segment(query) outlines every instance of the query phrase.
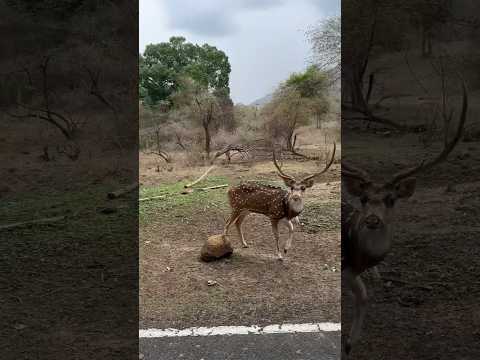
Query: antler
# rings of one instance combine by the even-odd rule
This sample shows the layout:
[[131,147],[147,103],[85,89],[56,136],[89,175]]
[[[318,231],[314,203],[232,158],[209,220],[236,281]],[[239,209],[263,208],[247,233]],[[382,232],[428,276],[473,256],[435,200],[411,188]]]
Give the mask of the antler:
[[291,176],[284,173],[281,168],[278,164],[276,158],[276,152],[277,151],[273,150],[273,160],[274,164],[277,169],[280,176],[286,179],[287,179],[291,180],[295,182],[297,180]]
[[[443,150],[437,157],[428,162],[423,162],[419,165],[409,169],[396,173],[393,177],[388,183],[388,185],[392,186],[404,179],[410,177],[415,174],[419,172],[427,170],[433,167],[437,164],[444,161],[457,144],[461,137],[466,120],[466,116],[468,107],[468,98],[466,86],[464,81],[462,85],[463,91],[463,101],[462,110],[460,118],[456,132],[454,137],[449,143],[447,140]],[[445,131],[448,132],[448,127],[447,125]]]
[[333,164],[336,150],[336,145],[334,141],[333,146],[333,150],[332,155],[330,160],[322,171],[318,172],[308,176],[301,180],[301,182],[307,181],[320,175],[327,171],[332,164]]
[[366,171],[355,167],[349,164],[344,161],[342,161],[341,168],[341,174],[345,176],[357,179],[367,183],[371,182],[371,178],[369,173]]

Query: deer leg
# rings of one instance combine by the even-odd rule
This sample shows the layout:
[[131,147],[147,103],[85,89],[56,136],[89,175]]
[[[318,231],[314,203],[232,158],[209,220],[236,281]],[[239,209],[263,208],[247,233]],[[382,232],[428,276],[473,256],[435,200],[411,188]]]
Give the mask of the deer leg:
[[233,211],[228,220],[226,224],[224,229],[223,236],[225,236],[226,238],[230,226],[238,219],[241,214],[241,212],[237,211]]
[[284,249],[284,253],[287,254],[287,251],[291,248],[292,240],[293,240],[294,228],[292,223],[290,220],[286,220],[286,224],[288,228],[289,232],[289,233]]
[[277,254],[278,260],[282,261],[283,259],[280,249],[279,242],[278,220],[271,220],[272,228],[274,236],[276,243]]
[[366,288],[362,280],[359,275],[355,273],[350,269],[345,269],[343,273],[344,278],[347,282],[347,286],[351,288],[354,296],[354,316],[350,333],[345,345],[345,352],[349,354],[353,345],[357,342],[360,336],[361,330],[365,316],[366,312],[367,300],[368,300]]
[[294,221],[296,225],[300,226],[301,224],[298,216],[297,216],[292,219],[293,223]]
[[240,238],[242,242],[244,248],[248,248],[249,247],[247,242],[245,240],[242,230],[242,223],[248,214],[248,211],[247,213],[243,213],[239,216],[235,222],[236,227]]

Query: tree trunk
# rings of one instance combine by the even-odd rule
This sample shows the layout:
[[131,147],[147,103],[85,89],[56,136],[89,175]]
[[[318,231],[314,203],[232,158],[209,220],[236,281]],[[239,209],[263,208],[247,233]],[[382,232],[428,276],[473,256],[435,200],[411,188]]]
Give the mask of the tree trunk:
[[294,149],[294,141],[295,135],[294,131],[290,131],[287,137],[287,150],[289,151],[293,151]]
[[432,55],[432,36],[431,29],[427,28],[428,27],[423,27],[422,32],[422,57],[427,58],[431,57]]
[[374,84],[374,73],[371,73],[369,77],[368,87],[366,96],[366,100],[367,106],[370,101],[370,99]]
[[211,136],[209,126],[209,124],[204,124],[205,140],[205,151],[207,155],[207,158],[210,159],[211,145]]

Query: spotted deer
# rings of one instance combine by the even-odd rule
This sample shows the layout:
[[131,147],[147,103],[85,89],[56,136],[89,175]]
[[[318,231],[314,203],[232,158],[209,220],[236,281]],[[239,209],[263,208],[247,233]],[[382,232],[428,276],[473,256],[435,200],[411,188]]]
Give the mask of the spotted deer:
[[283,222],[288,228],[289,234],[283,250],[285,255],[290,248],[293,238],[293,226],[292,221],[298,221],[298,215],[303,211],[304,205],[304,196],[306,189],[310,188],[314,185],[315,179],[328,170],[334,161],[336,146],[334,142],[331,158],[324,168],[325,169],[299,180],[285,173],[278,164],[274,150],[273,155],[273,162],[278,172],[278,176],[283,180],[288,190],[278,187],[262,184],[255,182],[245,182],[230,188],[228,191],[228,198],[232,211],[224,230],[224,236],[226,236],[231,225],[235,224],[240,238],[244,247],[249,247],[242,232],[242,224],[246,217],[251,213],[256,213],[266,215],[270,220],[276,244],[276,248],[278,260],[284,260],[280,249],[278,225]]
[[448,140],[448,126],[445,126],[445,141],[443,150],[434,158],[429,161],[425,161],[416,166],[406,169],[395,174],[386,182],[381,183],[375,182],[367,171],[355,167],[342,161],[342,181],[348,193],[360,200],[361,208],[356,208],[351,204],[342,200],[341,210],[342,214],[341,222],[342,242],[342,279],[352,291],[354,298],[354,315],[349,335],[344,344],[343,353],[349,355],[353,344],[359,339],[363,322],[365,317],[368,297],[366,287],[360,276],[367,270],[372,269],[384,259],[389,252],[392,244],[393,229],[395,221],[394,213],[397,200],[410,198],[415,191],[416,183],[414,175],[428,170],[444,161],[459,141],[465,124],[468,105],[467,91],[464,84],[463,89],[463,100],[461,113],[453,138]]

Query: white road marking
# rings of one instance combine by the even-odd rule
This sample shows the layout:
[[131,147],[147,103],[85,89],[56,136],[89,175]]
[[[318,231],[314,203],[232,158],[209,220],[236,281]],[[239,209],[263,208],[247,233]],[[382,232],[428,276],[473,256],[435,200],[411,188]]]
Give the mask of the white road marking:
[[194,327],[183,329],[174,329],[170,328],[164,329],[147,329],[139,330],[139,337],[144,338],[179,337],[192,336],[241,335],[283,334],[290,333],[307,333],[330,332],[341,331],[341,324],[337,323],[326,322],[324,323],[287,324],[275,325],[270,325],[263,327],[255,325],[249,326],[228,326],[206,327]]

